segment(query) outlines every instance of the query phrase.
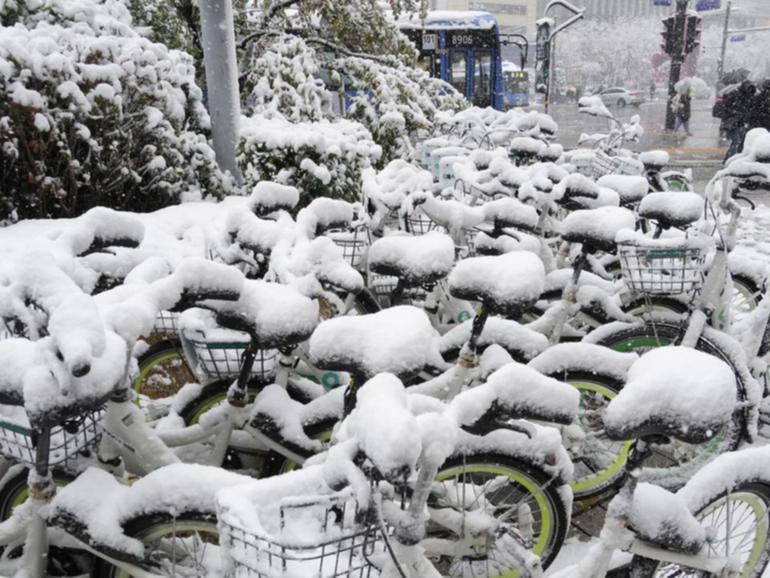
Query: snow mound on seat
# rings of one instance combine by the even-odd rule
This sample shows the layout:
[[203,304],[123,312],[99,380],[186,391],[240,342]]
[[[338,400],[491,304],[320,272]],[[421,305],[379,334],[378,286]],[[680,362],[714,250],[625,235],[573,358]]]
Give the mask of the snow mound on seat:
[[535,208],[524,204],[517,199],[511,198],[503,198],[485,203],[482,208],[485,220],[498,222],[502,226],[509,226],[520,227],[531,230],[535,229],[538,223],[539,218]]
[[631,431],[646,424],[660,424],[672,435],[706,435],[729,421],[736,402],[736,379],[730,366],[718,358],[688,347],[671,346],[654,349],[644,354],[630,368],[626,384],[619,394],[609,404],[604,419],[607,430]]
[[651,218],[663,217],[667,220],[676,223],[688,224],[697,221],[703,215],[704,207],[704,199],[696,193],[688,192],[655,192],[647,195],[641,202],[639,208],[639,215]]
[[418,237],[395,235],[382,238],[374,242],[370,247],[368,257],[370,267],[392,269],[407,272],[407,277],[420,278],[440,278],[449,274],[454,264],[455,247],[451,237],[442,233],[433,231]]
[[297,188],[268,181],[260,181],[254,188],[248,202],[249,208],[260,216],[274,211],[280,209],[288,210],[295,207],[299,201],[299,192]]
[[500,309],[504,312],[513,312],[537,300],[542,293],[545,283],[545,272],[543,263],[535,254],[527,252],[511,252],[500,256],[488,257],[477,257],[463,260],[456,265],[449,277],[449,285],[451,293],[458,298],[485,301],[489,307]]
[[546,376],[528,366],[513,362],[505,365],[490,375],[485,384],[462,392],[449,405],[459,424],[470,425],[479,420],[490,410],[500,409],[505,418],[524,418],[539,419],[561,423],[569,423],[575,419],[579,410],[580,394],[574,387]]
[[590,239],[604,246],[614,245],[617,232],[623,229],[635,228],[635,215],[627,209],[616,207],[599,207],[601,208],[574,211],[565,218],[562,224],[562,236],[566,239]]
[[649,190],[649,184],[644,176],[622,175],[604,175],[596,183],[601,187],[605,187],[613,190],[619,195],[622,203],[633,203],[638,202],[643,199]]
[[626,353],[618,352],[606,347],[589,343],[563,343],[552,346],[530,361],[528,365],[544,374],[557,376],[561,373],[578,371],[593,374],[598,374],[614,378],[619,382],[625,382],[630,367],[639,359],[635,353]]
[[410,306],[397,306],[370,315],[341,317],[322,322],[312,334],[309,344],[310,357],[316,364],[335,369],[360,369],[370,376],[386,372],[398,375],[420,369],[439,356],[434,343],[434,330],[427,315],[421,310]]
[[677,551],[692,552],[697,552],[706,540],[706,531],[701,525],[688,508],[686,502],[670,492],[658,486],[639,482],[634,493],[633,500],[629,517],[631,526],[638,532],[643,539],[653,540],[657,544],[663,544]]
[[639,154],[638,160],[646,166],[664,167],[670,163],[670,156],[668,152],[661,150],[653,150],[651,151],[646,151]]

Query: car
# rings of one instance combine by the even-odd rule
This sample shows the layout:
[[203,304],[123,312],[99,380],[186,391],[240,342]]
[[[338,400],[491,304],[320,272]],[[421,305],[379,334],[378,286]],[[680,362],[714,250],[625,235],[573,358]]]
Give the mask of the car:
[[616,105],[620,107],[631,105],[638,107],[646,100],[645,95],[643,91],[633,91],[620,87],[611,87],[600,92],[599,95],[606,106],[611,106]]

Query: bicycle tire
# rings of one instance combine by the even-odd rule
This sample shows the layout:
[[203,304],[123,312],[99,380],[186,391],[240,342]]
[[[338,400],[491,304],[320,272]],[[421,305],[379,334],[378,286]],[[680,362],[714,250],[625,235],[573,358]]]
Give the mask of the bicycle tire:
[[[142,560],[131,560],[132,563],[146,571],[163,576],[176,577],[176,565],[188,564],[187,568],[193,569],[200,576],[224,576],[224,569],[220,567],[209,568],[203,566],[203,562],[196,560],[179,560],[175,557],[169,566],[163,567],[157,561],[161,556],[154,556],[153,541],[162,539],[166,542],[187,535],[204,534],[207,547],[215,537],[218,548],[219,531],[215,514],[202,512],[186,512],[175,517],[167,513],[157,513],[140,516],[123,523],[124,535],[138,540],[145,545],[146,550]],[[92,578],[129,578],[129,574],[98,557],[92,574]],[[182,552],[205,555],[205,548],[192,548],[187,546],[173,549],[177,556]],[[221,556],[208,556],[207,560],[212,558],[221,563]],[[169,548],[166,545],[166,555]]]
[[[770,556],[770,528],[768,528],[768,512],[770,512],[770,485],[763,482],[742,483],[731,490],[730,498],[740,500],[760,518],[756,535],[740,576],[744,578],[759,578],[767,567]],[[634,556],[631,561],[629,571],[629,578],[664,578],[668,576],[676,576],[696,578],[717,577],[716,575],[700,571],[690,571],[686,568],[661,562],[640,556]],[[719,504],[724,502],[727,494],[723,492],[712,497],[701,511],[696,514],[696,518],[706,518],[710,515],[713,522]],[[749,532],[743,524],[746,519],[741,519],[742,526],[736,529],[744,539]],[[712,538],[709,543],[709,551],[719,542]],[[724,521],[736,519],[734,515],[729,518],[725,516]]]
[[137,404],[143,395],[151,400],[172,397],[187,383],[198,381],[194,373],[187,362],[179,338],[168,338],[155,343],[138,358],[139,374],[131,385],[138,395]]
[[[725,452],[735,450],[747,431],[746,415],[742,412],[735,412],[725,428],[708,442],[698,446],[703,446],[705,451],[696,451],[695,460],[679,463],[673,458],[667,458],[675,464],[666,467],[645,466],[644,471],[650,480],[671,490],[680,488],[693,472],[695,467]],[[642,353],[652,348],[678,344],[683,336],[683,328],[678,325],[656,322],[624,327],[612,333],[603,335],[596,343],[617,351]],[[726,362],[733,370],[736,378],[739,401],[746,395],[734,364],[729,355],[721,350],[715,343],[705,337],[701,336],[697,342],[696,349],[717,357]],[[667,459],[659,448],[656,460]]]
[[[510,482],[506,484],[511,492],[523,489],[522,496],[529,494],[528,503],[531,501],[536,507],[531,508],[535,527],[539,521],[540,533],[533,532],[533,552],[539,556],[545,569],[555,558],[566,537],[569,521],[569,514],[565,505],[553,476],[535,465],[507,455],[491,453],[451,457],[441,467],[436,478],[436,488],[432,494],[429,506],[434,508],[438,506],[440,484],[463,475],[488,475],[492,481],[504,476],[509,478]],[[519,575],[509,569],[499,573],[494,571],[483,573],[476,572],[470,575],[489,578],[507,578]],[[486,566],[489,559],[478,558],[470,562],[477,561]],[[506,507],[497,516],[502,516],[510,510]],[[432,537],[431,529],[429,524],[427,537]],[[445,575],[454,576],[450,573],[441,572]],[[441,528],[443,535],[448,531]],[[500,510],[499,505],[494,511]]]
[[583,500],[600,494],[617,483],[623,476],[625,472],[624,468],[632,441],[619,442],[610,440],[602,435],[603,430],[602,413],[609,401],[616,396],[623,387],[623,383],[610,376],[602,375],[600,370],[596,373],[566,370],[550,376],[574,386],[581,392],[580,409],[577,422],[586,438],[585,446],[566,448],[575,467],[574,481],[570,484],[575,500]]
[[[88,572],[93,564],[92,556],[84,551],[54,546],[49,546],[47,574],[51,576],[73,577],[82,575]],[[28,478],[30,470],[24,466],[15,474],[6,479],[0,488],[0,522],[9,519],[14,509],[24,503],[29,496]],[[72,481],[74,477],[66,472],[57,470],[52,473],[55,486],[61,487]],[[8,558],[14,559],[22,555],[21,548],[16,548],[8,554]],[[4,554],[6,548],[0,545],[0,554]]]

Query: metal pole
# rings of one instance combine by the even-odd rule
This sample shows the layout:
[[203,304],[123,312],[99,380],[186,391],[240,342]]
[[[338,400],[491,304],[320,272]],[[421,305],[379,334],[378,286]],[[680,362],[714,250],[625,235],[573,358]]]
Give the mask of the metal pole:
[[673,131],[675,127],[676,115],[672,105],[676,96],[676,90],[675,85],[680,81],[681,69],[685,59],[685,50],[686,16],[689,0],[677,0],[677,8],[676,13],[678,25],[673,32],[677,35],[674,52],[671,56],[671,65],[669,81],[667,106],[665,126],[666,130]]
[[555,60],[555,37],[549,41],[550,65],[549,73],[546,85],[545,104],[545,114],[549,113],[550,102],[552,90],[552,83],[553,75],[555,68],[554,64]]
[[718,64],[716,88],[718,92],[721,87],[722,81],[724,74],[724,69],[727,43],[729,32],[729,24],[732,4],[732,0],[727,0],[725,19],[723,31],[723,35],[721,49],[721,55]]

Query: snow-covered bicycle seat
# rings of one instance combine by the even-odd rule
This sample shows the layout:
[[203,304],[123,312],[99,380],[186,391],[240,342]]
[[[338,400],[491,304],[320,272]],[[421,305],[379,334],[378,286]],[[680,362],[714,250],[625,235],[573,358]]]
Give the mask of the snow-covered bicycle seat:
[[449,274],[454,264],[455,247],[452,238],[445,234],[433,231],[421,236],[394,235],[379,239],[371,245],[368,256],[369,266],[372,271],[381,275],[394,276],[403,282],[405,287],[416,287],[435,282]]
[[439,363],[440,357],[434,339],[435,333],[428,317],[421,309],[409,306],[397,306],[373,314],[339,317],[325,321],[319,325],[310,338],[309,351],[312,363],[321,369],[344,370],[361,379],[368,379],[377,374],[385,372],[397,375],[407,375],[415,373],[430,363]]
[[526,205],[517,199],[513,198],[502,198],[485,203],[482,208],[485,220],[492,222],[498,227],[512,227],[532,231],[537,227],[539,218],[536,210],[533,206]]
[[497,256],[469,258],[457,263],[449,277],[450,292],[455,298],[481,302],[490,314],[511,317],[516,317],[531,307],[539,298],[543,291],[545,283],[545,271],[542,261],[533,253],[522,251]]
[[639,207],[639,216],[657,221],[662,228],[667,229],[674,227],[683,228],[697,221],[702,217],[704,210],[704,199],[698,194],[691,192],[655,192],[648,195],[643,199]]
[[574,211],[565,218],[562,224],[562,237],[564,241],[583,244],[594,250],[612,252],[615,248],[615,236],[620,230],[628,228],[634,229],[636,220],[633,213],[625,208],[615,207],[599,207],[601,208]]
[[627,383],[618,395],[608,405],[604,418],[606,433],[612,439],[624,440],[656,435],[672,437],[687,443],[704,443],[718,433],[731,419],[736,401],[736,381],[731,366],[718,358],[688,347],[671,346],[651,350],[643,355],[629,370]]
[[299,201],[299,192],[297,188],[268,181],[261,181],[255,187],[248,201],[248,205],[253,213],[258,216],[265,216],[271,213],[281,210],[289,211],[293,209]]
[[669,164],[670,160],[670,156],[668,152],[661,150],[653,150],[651,151],[647,151],[640,153],[638,159],[644,166],[648,170],[660,170]]
[[649,184],[646,178],[641,176],[627,175],[613,175],[602,176],[596,183],[601,187],[605,187],[613,190],[619,194],[621,206],[629,207],[639,202],[646,196],[649,191]]
[[236,301],[226,301],[206,304],[216,311],[216,322],[225,328],[248,333],[257,340],[256,346],[260,349],[273,349],[295,345],[304,341],[311,335],[319,320],[318,303],[304,296],[289,286],[259,281],[246,281],[243,285],[240,298]]

